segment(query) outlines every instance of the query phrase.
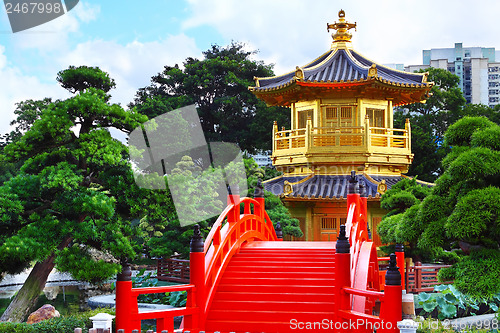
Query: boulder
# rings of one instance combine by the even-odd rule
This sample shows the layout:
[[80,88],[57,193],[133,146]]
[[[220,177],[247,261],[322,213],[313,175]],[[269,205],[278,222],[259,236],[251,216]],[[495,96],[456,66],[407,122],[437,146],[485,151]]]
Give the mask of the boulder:
[[53,306],[49,304],[45,304],[37,310],[29,315],[27,322],[29,324],[34,324],[54,317],[58,317],[61,315],[60,314]]

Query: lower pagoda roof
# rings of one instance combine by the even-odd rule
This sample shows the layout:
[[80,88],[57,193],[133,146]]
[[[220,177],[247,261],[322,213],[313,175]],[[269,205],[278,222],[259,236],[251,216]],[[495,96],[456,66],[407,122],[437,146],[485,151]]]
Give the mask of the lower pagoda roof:
[[342,88],[344,93],[347,88],[354,89],[357,94],[362,94],[364,88],[375,88],[378,92],[385,91],[386,97],[394,100],[394,105],[401,105],[423,101],[434,83],[427,82],[427,73],[410,73],[397,70],[377,64],[363,56],[359,53],[349,48],[335,48],[325,53],[305,66],[296,68],[296,70],[283,75],[266,78],[255,78],[256,86],[248,89],[271,105],[278,105],[289,106],[293,101],[302,99],[305,94],[309,96],[316,94],[324,96],[328,94],[334,93],[335,88]]
[[[274,194],[285,198],[296,199],[342,200],[347,198],[350,175],[311,175],[307,176],[282,176],[263,182],[264,189]],[[379,199],[383,193],[403,178],[408,178],[405,176],[390,176],[361,174],[357,176],[359,184],[364,184],[368,199]],[[430,187],[435,185],[417,180],[420,185]],[[381,189],[380,184],[386,184],[386,189],[381,193],[377,192]]]

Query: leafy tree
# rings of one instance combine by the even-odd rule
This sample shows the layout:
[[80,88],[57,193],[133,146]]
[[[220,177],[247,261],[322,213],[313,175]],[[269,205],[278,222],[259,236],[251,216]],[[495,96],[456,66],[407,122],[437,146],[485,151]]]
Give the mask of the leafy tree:
[[[163,208],[159,207],[140,221],[145,224],[143,229],[147,229],[142,235],[145,245],[146,254],[151,257],[168,257],[177,252],[186,258],[189,254],[189,244],[192,234],[192,230],[181,227],[179,221],[175,218],[175,214],[168,225],[159,224],[158,221],[165,216],[161,212]],[[276,227],[277,222],[280,222],[284,235],[291,235],[297,237],[303,236],[297,219],[292,218],[288,210],[283,204],[279,198],[270,192],[265,191],[264,195],[265,199],[266,211]],[[252,158],[244,158],[243,161],[245,165],[246,177],[241,179],[247,184],[240,184],[241,189],[244,186],[248,188],[248,196],[252,197],[259,180],[265,180],[275,177],[275,169],[267,168],[263,169],[258,166]],[[190,176],[199,173],[201,169],[193,162],[192,158],[185,155],[172,171],[173,174],[178,177],[177,181],[182,181],[186,186],[186,191],[191,191],[190,187],[198,187],[197,181]],[[198,223],[207,235],[217,216]],[[206,209],[202,200],[195,198],[190,201],[191,209]],[[209,177],[204,177],[204,188],[207,195],[214,194],[215,190],[209,191],[211,186]],[[221,200],[218,206],[214,207],[217,211],[224,207],[226,198],[218,198]],[[221,172],[220,168],[209,168],[208,172],[212,173],[216,177],[218,172]],[[231,166],[225,169],[231,169]]]
[[89,88],[93,88],[101,90],[107,93],[116,86],[114,79],[110,78],[108,73],[101,71],[96,71],[94,67],[82,66],[77,67],[73,66],[69,66],[68,70],[59,72],[57,76],[57,80],[61,85],[64,88],[72,93],[81,92]]
[[[72,67],[59,73],[58,77],[62,86],[75,93],[73,97],[60,101],[51,102],[49,98],[39,102],[29,101],[19,104],[18,131],[24,135],[5,146],[1,160],[8,162],[22,162],[19,172],[0,186],[0,272],[16,273],[25,268],[32,262],[36,263],[23,286],[2,316],[1,320],[21,321],[30,310],[44,286],[51,270],[55,267],[62,271],[70,272],[77,279],[95,282],[111,277],[121,270],[118,259],[133,258],[136,252],[131,238],[135,233],[130,221],[144,215],[147,209],[142,205],[152,199],[150,191],[142,190],[135,185],[126,147],[112,137],[106,128],[113,127],[128,133],[147,119],[133,110],[126,111],[118,105],[108,103],[109,97],[106,92],[113,85],[107,74],[96,68],[83,66],[78,68]],[[161,203],[165,198],[155,197]]]
[[446,155],[448,151],[447,147],[442,145],[444,133],[449,126],[463,116],[462,110],[466,102],[458,85],[459,77],[443,69],[429,68],[420,72],[429,71],[428,81],[436,83],[431,89],[431,93],[425,103],[415,103],[405,107],[396,109],[394,115],[395,126],[403,129],[406,118],[410,119],[412,131],[412,152],[414,155],[414,160],[409,170],[408,174],[414,176],[418,176],[419,179],[427,181],[434,181],[442,171],[440,162]]
[[204,52],[204,59],[186,58],[182,68],[177,65],[165,67],[164,71],[153,77],[151,85],[140,89],[137,93],[134,102],[129,105],[137,108],[138,112],[146,115],[151,119],[167,111],[191,104],[196,104],[203,130],[209,142],[236,142],[242,150],[253,151],[261,149],[266,150],[271,150],[271,142],[270,138],[274,119],[281,124],[289,124],[289,109],[277,107],[268,107],[247,89],[253,84],[253,77],[273,76],[272,66],[250,59],[255,52],[246,51],[243,44],[233,43],[226,47],[215,46]]
[[[298,219],[292,217],[290,213],[279,197],[268,191],[264,191],[265,207],[268,214],[275,227],[278,222],[280,223],[284,235],[290,235],[296,237],[302,237],[303,234],[300,228],[300,223]],[[247,178],[249,193],[253,194],[256,186],[257,186],[259,179],[264,181],[273,178],[277,176],[275,168],[259,168],[256,162],[252,158],[244,160],[247,173]]]
[[16,127],[9,133],[7,133],[2,136],[1,137],[0,147],[5,147],[9,143],[20,139],[24,132],[25,132],[32,126],[35,121],[39,119],[40,115],[45,108],[49,105],[53,103],[51,98],[46,98],[42,100],[28,100],[15,104],[17,105],[16,109],[13,113],[18,116],[15,120],[11,121],[10,125]]
[[[500,292],[500,282],[497,275],[500,251],[500,126],[483,117],[465,117],[449,127],[444,136],[444,144],[452,147],[450,152],[443,161],[444,173],[436,180],[436,185],[425,199],[413,205],[403,213],[384,219],[380,226],[382,232],[396,224],[395,230],[403,227],[405,221],[412,220],[412,226],[403,233],[397,233],[392,237],[404,236],[403,241],[410,241],[409,238],[418,239],[417,248],[429,252],[435,257],[459,262],[452,268],[444,271],[440,276],[455,279],[455,286],[476,299],[489,299]],[[393,224],[384,225],[388,219],[394,219]],[[487,284],[480,281],[487,278]]]
[[381,198],[381,207],[389,211],[378,226],[377,231],[383,243],[408,243],[411,255],[419,257],[419,253],[415,252],[418,239],[424,227],[420,223],[415,217],[418,212],[418,207],[422,200],[424,200],[430,192],[430,189],[417,183],[415,178],[411,179],[403,179],[391,187]]

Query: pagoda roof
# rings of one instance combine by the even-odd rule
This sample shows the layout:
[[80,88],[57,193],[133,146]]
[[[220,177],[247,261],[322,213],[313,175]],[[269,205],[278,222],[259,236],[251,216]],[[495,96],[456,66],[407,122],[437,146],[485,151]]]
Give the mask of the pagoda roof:
[[[280,176],[269,180],[263,183],[264,189],[271,192],[276,195],[289,199],[307,199],[330,200],[343,200],[347,198],[350,175],[310,175],[308,176]],[[382,182],[386,184],[387,190],[403,178],[408,178],[405,176],[396,176],[374,175],[362,174],[357,176],[358,181],[365,186],[367,199],[378,200],[382,194],[378,192],[379,186]],[[432,187],[434,184],[417,180],[417,183],[426,187]]]
[[[366,88],[386,91],[386,97],[394,99],[394,105],[400,105],[418,102],[423,100],[434,83],[427,82],[427,73],[412,73],[400,71],[377,64],[350,48],[334,48],[303,67],[297,67],[296,70],[282,75],[265,78],[255,78],[256,86],[248,88],[269,104],[288,106],[292,101],[300,100],[303,95],[300,90],[317,90],[313,95],[317,95],[321,89],[320,95],[329,94],[327,88],[333,89],[338,88],[343,90],[354,89],[360,93]],[[282,93],[282,98],[276,97]],[[405,91],[406,95],[400,94]],[[308,95],[312,96],[310,91]]]

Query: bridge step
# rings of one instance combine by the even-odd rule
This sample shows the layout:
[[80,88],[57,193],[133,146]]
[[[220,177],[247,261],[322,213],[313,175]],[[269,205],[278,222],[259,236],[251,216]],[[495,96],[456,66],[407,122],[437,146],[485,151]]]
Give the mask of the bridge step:
[[[269,302],[275,300],[276,296],[275,292],[266,293],[262,292],[255,292],[251,293],[245,292],[225,292],[219,291],[217,294],[217,301],[221,300],[230,301],[260,302],[258,301]],[[311,292],[305,293],[294,292],[290,292],[280,296],[280,301],[285,302],[296,302],[299,300],[306,303],[309,302],[317,302],[321,303],[328,302],[335,302],[335,293],[315,293]]]
[[212,303],[212,310],[224,310],[229,307],[234,311],[252,311],[261,311],[265,309],[271,309],[274,311],[284,311],[321,312],[321,313],[328,312],[332,312],[335,310],[333,300],[325,301],[321,302],[316,300],[307,301],[301,300],[298,304],[297,299],[288,301],[256,300],[249,302],[249,300],[234,300],[230,301],[220,299]]
[[[246,310],[231,310],[229,317],[236,321],[244,321],[249,319],[250,316],[253,321],[273,322],[274,321],[289,322],[294,319],[298,321],[320,321],[328,316],[333,317],[333,312],[321,311],[323,312],[305,311],[288,311],[266,310],[253,310],[249,313],[250,310],[244,309]],[[207,319],[209,320],[223,320],[227,319],[229,314],[227,310],[212,310]]]
[[330,242],[251,242],[232,258],[221,280],[207,315],[206,331],[235,332],[287,332],[298,331],[294,323],[314,322],[327,323],[332,320],[335,307],[335,274],[334,243]]
[[[301,331],[306,333],[306,327],[308,328],[307,332],[320,332],[324,330],[327,332],[330,327],[334,327],[334,321],[332,316],[326,316],[319,322],[313,322],[309,321],[305,322],[301,322],[292,320],[286,322],[274,321],[267,322],[261,321],[247,320],[243,321],[223,320],[212,321],[211,323],[215,327],[220,327],[222,328],[218,331],[223,333],[230,332],[282,332],[284,333]],[[244,327],[244,329],[239,331],[231,330],[235,327]],[[309,324],[309,326],[305,325]]]

